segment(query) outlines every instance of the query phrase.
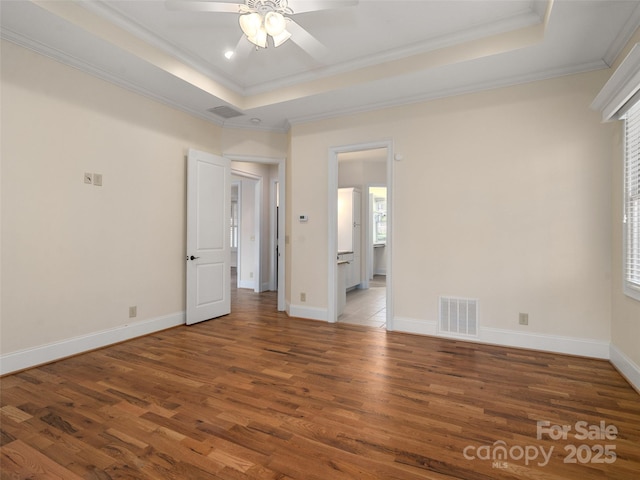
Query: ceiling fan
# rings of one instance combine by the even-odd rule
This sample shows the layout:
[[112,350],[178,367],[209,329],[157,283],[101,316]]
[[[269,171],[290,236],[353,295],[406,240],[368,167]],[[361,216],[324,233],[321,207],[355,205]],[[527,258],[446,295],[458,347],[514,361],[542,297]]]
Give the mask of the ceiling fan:
[[247,40],[258,48],[266,48],[270,42],[276,48],[290,39],[313,57],[320,57],[327,50],[320,42],[301,26],[291,18],[291,15],[357,5],[358,0],[246,0],[242,3],[232,3],[216,0],[165,0],[168,9],[202,12],[223,13],[234,13],[239,15],[239,25]]

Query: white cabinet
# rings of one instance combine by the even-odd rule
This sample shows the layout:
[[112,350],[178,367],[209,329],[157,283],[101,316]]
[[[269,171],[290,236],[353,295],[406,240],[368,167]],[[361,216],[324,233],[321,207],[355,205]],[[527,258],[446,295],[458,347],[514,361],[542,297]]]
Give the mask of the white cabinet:
[[346,267],[346,289],[352,288],[357,286],[362,282],[361,267],[362,263],[361,258],[362,242],[361,223],[361,212],[362,208],[361,195],[361,191],[356,188],[340,188],[338,191],[338,253],[353,252],[353,258]]

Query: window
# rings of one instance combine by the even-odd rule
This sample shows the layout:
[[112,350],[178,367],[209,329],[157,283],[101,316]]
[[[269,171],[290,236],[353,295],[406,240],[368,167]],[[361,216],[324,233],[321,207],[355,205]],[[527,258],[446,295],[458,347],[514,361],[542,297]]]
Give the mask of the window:
[[623,273],[624,293],[640,302],[640,74],[640,42],[637,42],[632,48],[591,104],[591,108],[601,112],[603,121],[624,119],[624,192]]
[[624,193],[624,271],[625,293],[634,298],[640,300],[640,102],[636,102],[625,114],[625,138]]

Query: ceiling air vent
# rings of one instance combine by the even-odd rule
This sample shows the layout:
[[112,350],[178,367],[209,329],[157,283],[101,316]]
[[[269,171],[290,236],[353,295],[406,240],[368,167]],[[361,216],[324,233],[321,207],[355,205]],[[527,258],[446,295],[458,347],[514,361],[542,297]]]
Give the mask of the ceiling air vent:
[[475,299],[470,299],[447,297],[440,297],[439,332],[459,335],[474,336],[478,336],[478,301]]
[[222,117],[220,118],[228,119],[244,115],[242,113],[230,107],[226,106],[218,106],[207,110],[216,115]]

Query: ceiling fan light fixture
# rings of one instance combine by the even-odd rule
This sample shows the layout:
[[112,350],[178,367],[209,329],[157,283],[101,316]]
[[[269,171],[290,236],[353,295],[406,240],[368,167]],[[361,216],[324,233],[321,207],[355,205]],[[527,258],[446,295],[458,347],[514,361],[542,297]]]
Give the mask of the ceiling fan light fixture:
[[261,26],[258,30],[254,36],[247,36],[247,39],[252,43],[259,47],[263,48],[267,48],[267,33],[265,29]]
[[241,6],[239,20],[239,24],[243,32],[248,40],[255,45],[262,48],[267,48],[268,38],[271,37],[274,46],[278,47],[291,38],[292,34],[286,30],[287,23],[291,20],[285,16],[294,12],[288,7],[288,0],[245,0],[245,4]]
[[255,37],[258,33],[262,26],[262,16],[256,12],[244,14],[239,17],[239,24],[244,34],[249,38]]
[[286,22],[285,18],[280,12],[271,11],[265,14],[264,21],[264,26],[267,33],[273,37],[277,36],[284,32],[286,27]]

